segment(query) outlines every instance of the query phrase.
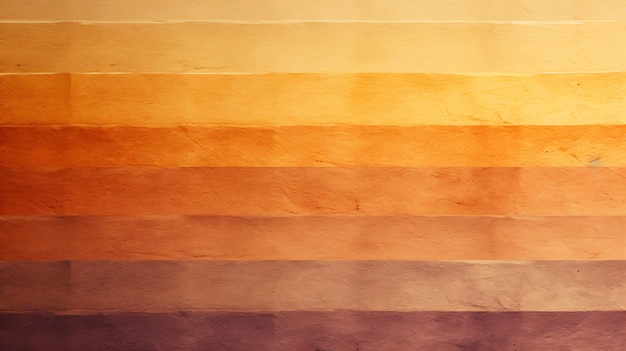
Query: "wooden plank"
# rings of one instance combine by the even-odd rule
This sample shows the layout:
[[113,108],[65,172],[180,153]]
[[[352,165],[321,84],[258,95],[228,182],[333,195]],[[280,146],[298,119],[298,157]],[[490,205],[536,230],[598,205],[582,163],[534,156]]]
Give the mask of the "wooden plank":
[[462,349],[532,350],[547,349],[590,350],[594,349],[613,350],[626,344],[626,312],[420,312],[370,312],[348,311],[247,313],[181,312],[167,313],[123,313],[84,315],[60,315],[36,313],[20,314],[0,314],[0,333],[13,336],[0,339],[0,348],[4,347],[8,350],[58,351],[77,350],[107,351],[112,350],[152,350],[161,349],[182,351],[217,350],[246,351],[257,349],[281,351],[304,350],[386,350],[390,351],[421,350],[439,350],[448,351]]
[[[569,125],[625,124],[626,118],[621,111],[626,110],[625,73],[512,75],[505,76],[402,74],[268,74],[236,75],[160,74],[111,74],[33,75],[0,75],[0,88],[4,97],[0,115],[4,124],[53,124],[142,125],[146,126],[191,124],[266,125],[352,124],[361,125]],[[71,117],[68,108],[71,98]]]
[[384,217],[378,216],[236,217],[179,216],[69,217],[40,216],[34,217],[0,217],[0,260],[246,260],[555,260],[626,260],[626,217],[532,217],[510,218],[486,217]]
[[174,3],[166,0],[58,0],[53,3],[43,0],[0,0],[0,19],[69,20],[92,20],[115,21],[142,20],[245,20],[249,21],[270,20],[305,20],[314,21],[337,20],[384,20],[395,21],[420,20],[424,21],[475,20],[515,21],[596,20],[626,20],[626,11],[622,0],[554,0],[550,1],[532,0],[519,1],[509,0],[442,0],[434,2],[426,0],[395,0],[391,1],[369,0],[351,0],[339,2],[328,0],[309,1],[299,0],[265,0],[261,2],[252,0],[181,0]]
[[[626,261],[518,261],[514,262],[408,261],[72,261],[71,266],[71,298],[66,305],[50,306],[48,310],[82,313],[126,311],[131,312],[164,312],[186,310],[255,311],[346,310],[375,311],[601,311],[622,310],[626,302]],[[16,311],[28,312],[39,305],[37,299],[47,288],[47,284],[41,284],[38,291],[21,291],[19,296],[6,291],[0,295],[0,310],[7,312]],[[32,266],[32,263],[8,263],[11,267],[9,276],[2,281],[6,287],[21,283],[21,264]],[[39,265],[44,272],[47,264],[58,264],[53,262],[44,262]]]
[[289,216],[314,215],[422,215],[430,216],[453,215],[622,216],[626,214],[626,168],[610,168],[181,168],[165,169],[146,167],[121,168],[81,168],[59,169],[35,168],[0,168],[0,193],[4,194],[0,207],[1,215],[180,215]]
[[428,126],[293,126],[271,127],[224,127],[188,126],[150,128],[146,127],[46,126],[0,127],[0,167],[113,167],[136,166],[183,167],[414,167],[619,167],[626,166],[626,125],[615,126]]
[[302,72],[323,73],[394,72],[441,73],[572,72],[623,71],[626,67],[626,23],[617,21],[548,24],[490,23],[275,23],[254,24],[197,22],[153,23],[0,23],[0,70],[4,72],[203,72],[286,73]]

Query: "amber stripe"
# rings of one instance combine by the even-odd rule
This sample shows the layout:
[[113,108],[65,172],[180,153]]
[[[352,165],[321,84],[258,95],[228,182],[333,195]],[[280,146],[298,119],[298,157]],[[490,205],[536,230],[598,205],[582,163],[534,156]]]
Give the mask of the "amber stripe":
[[440,74],[387,74],[263,74],[241,75],[165,74],[80,74],[0,75],[0,89],[3,99],[0,109],[0,121],[5,124],[86,124],[105,125],[112,124],[149,126],[190,124],[265,125],[309,125],[332,124],[379,125],[570,125],[625,124],[626,118],[622,112],[626,109],[625,73],[512,75],[492,76]]

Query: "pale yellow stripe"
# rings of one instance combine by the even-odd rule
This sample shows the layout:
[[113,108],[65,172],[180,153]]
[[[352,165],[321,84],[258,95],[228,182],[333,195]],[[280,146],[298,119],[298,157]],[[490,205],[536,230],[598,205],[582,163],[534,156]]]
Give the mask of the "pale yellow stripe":
[[342,1],[328,0],[235,0],[68,0],[0,0],[0,18],[11,19],[39,19],[144,20],[172,19],[195,20],[216,19],[241,20],[418,20],[531,20],[626,19],[626,2],[622,0],[434,0],[346,0]]
[[11,72],[256,72],[395,72],[450,73],[622,71],[626,68],[626,22],[595,22],[538,25],[482,23],[308,23],[283,24],[183,23],[145,24],[122,23],[116,24],[52,23],[0,23],[0,71]]

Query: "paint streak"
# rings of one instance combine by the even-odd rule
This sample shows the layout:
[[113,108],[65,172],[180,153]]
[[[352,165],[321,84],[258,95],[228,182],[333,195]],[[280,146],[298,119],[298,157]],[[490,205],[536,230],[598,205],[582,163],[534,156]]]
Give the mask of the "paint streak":
[[183,216],[163,217],[145,216],[39,217],[0,217],[0,260],[237,260],[555,260],[626,260],[626,217],[537,217],[515,218],[480,217],[381,217],[377,216],[301,217],[229,217]]
[[[183,310],[257,311],[346,310],[375,311],[602,311],[621,310],[626,303],[626,261],[501,261],[471,262],[449,261],[70,261],[52,261],[48,262],[0,263],[0,283],[6,288],[0,296],[0,311],[61,311],[90,314],[95,311],[164,312]],[[52,269],[64,273],[54,279],[47,277]],[[60,283],[70,281],[70,286]]]

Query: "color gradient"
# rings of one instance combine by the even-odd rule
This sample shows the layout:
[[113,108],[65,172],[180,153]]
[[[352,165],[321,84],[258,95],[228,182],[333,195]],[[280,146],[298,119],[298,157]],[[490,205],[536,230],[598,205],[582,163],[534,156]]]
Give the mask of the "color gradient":
[[426,1],[180,0],[0,0],[0,350],[82,351],[87,350],[451,351],[626,350],[626,5],[625,0],[458,0]]

